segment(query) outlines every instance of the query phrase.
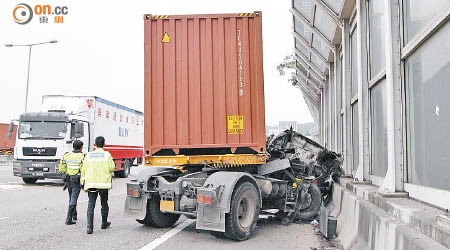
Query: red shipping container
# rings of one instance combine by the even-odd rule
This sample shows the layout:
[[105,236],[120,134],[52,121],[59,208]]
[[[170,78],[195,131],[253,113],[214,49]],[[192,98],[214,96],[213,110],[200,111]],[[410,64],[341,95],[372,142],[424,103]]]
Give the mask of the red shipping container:
[[12,150],[14,149],[16,136],[17,130],[17,125],[14,126],[14,128],[13,133],[11,138],[8,138],[8,136],[9,124],[0,124],[0,150]]
[[258,153],[265,153],[265,124],[262,40],[262,12],[249,13],[157,16],[148,14],[144,15],[145,43],[144,57],[145,65],[145,138],[144,145],[146,155],[151,155],[163,149],[172,149],[177,155],[182,149],[217,148],[230,148],[233,154],[237,148],[249,148]]

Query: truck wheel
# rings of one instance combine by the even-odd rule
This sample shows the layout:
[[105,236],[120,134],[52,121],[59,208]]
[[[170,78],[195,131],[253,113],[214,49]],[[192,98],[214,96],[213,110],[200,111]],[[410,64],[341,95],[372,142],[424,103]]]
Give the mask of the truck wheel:
[[296,217],[294,218],[301,220],[312,220],[318,213],[320,209],[320,207],[322,203],[322,199],[321,192],[317,184],[311,183],[308,190],[309,192],[308,204],[304,204],[302,208],[296,213]]
[[123,163],[123,167],[124,169],[119,171],[115,171],[114,173],[116,177],[125,178],[127,178],[130,172],[130,169],[132,165],[132,163],[128,159]]
[[160,209],[160,199],[159,195],[154,195],[148,200],[147,205],[147,210],[146,215],[142,223],[148,226],[153,226],[157,227],[162,228],[170,227],[176,223],[180,216],[180,214],[161,213]]
[[225,234],[224,232],[210,231],[210,234],[216,237],[217,238],[226,238]]
[[37,179],[35,178],[28,178],[24,177],[22,178],[24,182],[28,184],[32,184],[36,183]]
[[258,220],[260,208],[259,197],[256,187],[252,184],[248,182],[244,182],[237,187],[232,195],[230,211],[226,216],[225,227],[225,236],[230,239],[240,241],[246,240],[250,238],[255,230],[257,221]]

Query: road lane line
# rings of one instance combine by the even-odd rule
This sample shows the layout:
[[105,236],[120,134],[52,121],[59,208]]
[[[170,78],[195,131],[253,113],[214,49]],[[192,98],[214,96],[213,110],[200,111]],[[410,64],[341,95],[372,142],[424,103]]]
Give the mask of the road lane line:
[[[125,194],[128,192],[120,192],[122,193],[111,194],[113,195],[108,195],[108,197],[118,196],[119,195]],[[90,201],[88,200],[84,200],[82,201],[78,201],[78,203],[82,203]]]
[[187,220],[177,226],[161,236],[140,249],[141,250],[152,250],[154,249],[169,239],[177,234],[190,225],[194,222],[195,222],[195,219],[187,219]]
[[0,220],[7,219],[10,217],[1,217]]

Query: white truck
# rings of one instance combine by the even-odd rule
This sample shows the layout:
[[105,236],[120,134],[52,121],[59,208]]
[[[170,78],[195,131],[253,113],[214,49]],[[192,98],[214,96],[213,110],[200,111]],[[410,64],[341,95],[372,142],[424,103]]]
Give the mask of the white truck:
[[[25,113],[20,115],[14,155],[13,170],[14,176],[22,177],[23,181],[30,184],[34,183],[39,179],[59,179],[63,177],[59,170],[59,161],[65,153],[73,150],[72,145],[73,140],[79,140],[84,143],[83,154],[94,149],[94,141],[97,136],[104,136],[106,141],[104,149],[110,152],[116,164],[115,176],[126,178],[134,161],[142,162],[143,150],[144,116],[142,112],[112,102],[95,96],[75,96],[47,95],[42,97],[42,107],[41,112]],[[14,125],[12,121],[10,125],[10,136]]]

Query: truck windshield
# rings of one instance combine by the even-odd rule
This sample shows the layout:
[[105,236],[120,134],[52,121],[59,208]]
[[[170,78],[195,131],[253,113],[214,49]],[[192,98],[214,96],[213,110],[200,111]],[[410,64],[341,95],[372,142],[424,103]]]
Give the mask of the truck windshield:
[[67,131],[65,122],[48,122],[34,121],[32,122],[21,122],[19,128],[19,138],[22,139],[61,139],[65,138],[66,132]]

